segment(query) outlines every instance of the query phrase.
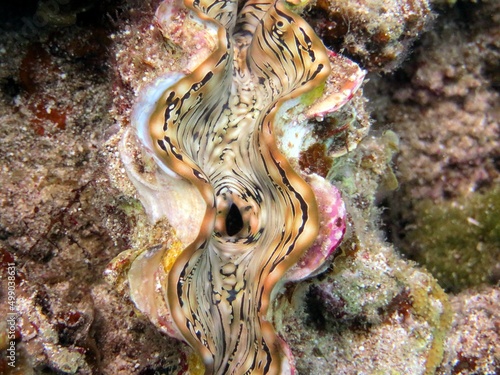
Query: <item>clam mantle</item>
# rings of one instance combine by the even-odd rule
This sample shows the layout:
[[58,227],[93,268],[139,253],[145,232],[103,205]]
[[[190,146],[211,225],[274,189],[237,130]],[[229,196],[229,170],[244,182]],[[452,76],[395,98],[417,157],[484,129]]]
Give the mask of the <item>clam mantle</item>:
[[[276,333],[271,323],[270,304],[281,282],[302,279],[320,270],[328,257],[340,243],[345,230],[345,208],[337,189],[322,177],[295,171],[277,144],[275,129],[279,126],[286,133],[284,118],[301,116],[308,118],[326,116],[347,102],[361,84],[364,74],[355,64],[328,51],[303,19],[291,11],[294,5],[281,2],[246,2],[242,4],[232,1],[187,1],[183,4],[177,1],[164,1],[156,11],[156,20],[165,38],[173,40],[177,26],[189,29],[198,50],[184,70],[166,72],[141,91],[132,113],[133,129],[126,132],[121,145],[122,161],[152,222],[166,217],[173,228],[166,242],[138,250],[124,252],[109,265],[107,275],[115,279],[125,275],[133,302],[164,332],[188,343],[202,358],[206,374],[290,374],[294,372],[291,352],[286,344]],[[137,160],[133,147],[139,147],[156,162],[159,170],[153,182],[147,179]],[[342,62],[351,72],[345,80],[335,81],[330,78],[331,64],[336,60]]]

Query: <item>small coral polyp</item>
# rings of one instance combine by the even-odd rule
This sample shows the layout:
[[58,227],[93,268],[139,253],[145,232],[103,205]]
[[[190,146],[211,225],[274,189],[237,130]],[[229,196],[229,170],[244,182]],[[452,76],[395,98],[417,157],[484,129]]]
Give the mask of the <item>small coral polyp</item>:
[[[188,343],[201,357],[207,374],[291,374],[295,371],[290,349],[276,333],[271,323],[270,304],[280,282],[300,280],[318,271],[341,241],[345,228],[345,208],[337,189],[321,177],[294,171],[290,163],[278,148],[273,129],[284,113],[296,116],[300,113],[323,116],[338,108],[360,85],[363,75],[359,67],[342,95],[324,89],[331,70],[330,55],[306,22],[291,11],[286,3],[247,1],[238,13],[238,2],[213,0],[198,1],[186,0],[183,6],[170,0],[162,3],[157,11],[156,20],[165,37],[172,40],[176,22],[183,28],[189,23],[179,20],[178,13],[188,11],[191,27],[197,27],[196,40],[200,47],[186,71],[167,72],[143,90],[133,110],[132,121],[134,130],[127,133],[122,144],[122,159],[144,205],[153,221],[166,216],[173,229],[166,243],[118,256],[109,271],[126,271],[132,300],[161,330]],[[156,162],[159,168],[156,183],[148,182],[141,174],[127,145],[137,141]]]

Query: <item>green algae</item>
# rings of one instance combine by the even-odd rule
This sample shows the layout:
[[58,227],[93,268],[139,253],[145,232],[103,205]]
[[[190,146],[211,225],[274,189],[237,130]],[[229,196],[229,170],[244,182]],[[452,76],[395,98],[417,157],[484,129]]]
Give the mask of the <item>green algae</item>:
[[133,198],[129,198],[121,201],[118,206],[127,216],[133,216],[144,211],[144,210],[140,201],[140,200]]
[[419,278],[425,277],[418,283],[414,283],[410,292],[411,304],[415,315],[426,321],[431,328],[432,338],[431,346],[427,355],[425,367],[425,374],[433,375],[443,359],[445,340],[452,323],[453,314],[449,300],[446,294],[433,277],[422,272]]
[[326,86],[324,82],[316,87],[300,96],[300,103],[305,106],[311,105],[313,103],[319,98],[323,95]]
[[415,208],[416,221],[414,227],[408,233],[409,242],[417,251],[414,257],[418,262],[426,266],[447,290],[454,292],[483,284],[495,284],[498,280],[498,271],[500,255],[500,187],[497,186],[484,193],[476,192],[454,201],[437,203],[427,199],[417,204]]

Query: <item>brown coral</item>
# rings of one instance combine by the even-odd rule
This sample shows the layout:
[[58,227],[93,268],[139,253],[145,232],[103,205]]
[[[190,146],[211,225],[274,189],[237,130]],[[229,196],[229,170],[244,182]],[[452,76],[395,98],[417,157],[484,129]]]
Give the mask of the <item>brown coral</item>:
[[306,18],[313,26],[326,45],[349,56],[366,68],[372,71],[391,71],[403,61],[409,52],[409,46],[425,29],[432,16],[428,2],[424,0],[395,0],[389,1],[367,0],[353,2],[329,0],[318,0],[315,5],[307,12]]

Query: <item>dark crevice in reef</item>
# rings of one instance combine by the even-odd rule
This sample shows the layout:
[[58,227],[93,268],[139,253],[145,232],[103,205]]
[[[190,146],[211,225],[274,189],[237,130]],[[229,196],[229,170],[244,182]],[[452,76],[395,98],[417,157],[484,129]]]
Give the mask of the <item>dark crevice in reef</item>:
[[307,317],[306,324],[314,328],[319,331],[326,332],[340,332],[348,330],[356,330],[365,331],[369,329],[371,325],[363,315],[354,315],[350,316],[346,311],[346,302],[339,296],[324,290],[321,286],[316,285],[312,285],[307,293],[305,301],[306,311]]
[[6,1],[0,3],[0,24],[4,25],[6,23],[14,26],[21,22],[21,18],[29,16],[35,13],[37,6],[38,0],[23,0],[21,1],[12,1],[8,2]]
[[12,100],[22,92],[22,88],[18,82],[12,77],[8,76],[10,77],[5,77],[4,79],[0,80],[0,95],[9,100]]
[[87,0],[24,0],[15,2],[4,2],[0,3],[0,29],[9,30],[19,32],[19,36],[35,40],[46,32],[60,29],[65,30],[74,26],[83,27],[103,27],[107,28],[117,26],[111,19],[118,19],[123,12],[126,2],[125,0],[103,0],[105,1]]

